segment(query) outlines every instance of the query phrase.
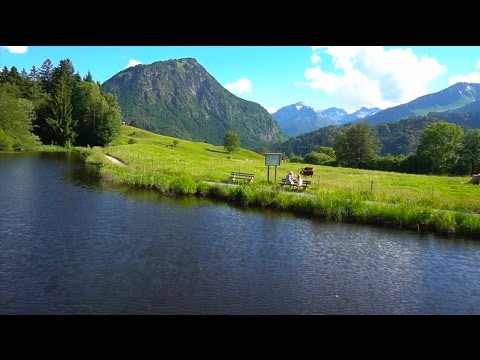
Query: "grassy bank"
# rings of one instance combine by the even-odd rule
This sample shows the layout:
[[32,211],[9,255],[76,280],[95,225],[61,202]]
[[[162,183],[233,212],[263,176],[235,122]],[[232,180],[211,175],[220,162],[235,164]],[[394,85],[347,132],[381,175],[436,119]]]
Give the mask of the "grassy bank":
[[[103,150],[103,152],[120,160],[128,166],[122,167],[110,163],[102,156],[102,149],[81,150],[89,154],[88,161],[102,164],[101,171],[106,180],[133,186],[153,188],[162,193],[170,195],[182,194],[204,196],[234,201],[245,206],[257,206],[293,212],[335,220],[442,233],[463,234],[480,238],[480,187],[468,184],[469,177],[449,177],[403,174],[344,168],[315,166],[316,171],[311,185],[302,195],[278,190],[273,182],[274,168],[270,169],[270,182],[267,182],[267,169],[262,155],[243,149],[234,154],[227,154],[221,146],[187,141],[159,135],[128,126],[122,126],[122,135],[113,145]],[[254,185],[234,187],[224,185],[231,171],[251,172],[256,174]],[[287,163],[278,167],[277,183],[291,170],[298,173],[302,165]],[[222,183],[216,185],[208,184],[204,181]]]

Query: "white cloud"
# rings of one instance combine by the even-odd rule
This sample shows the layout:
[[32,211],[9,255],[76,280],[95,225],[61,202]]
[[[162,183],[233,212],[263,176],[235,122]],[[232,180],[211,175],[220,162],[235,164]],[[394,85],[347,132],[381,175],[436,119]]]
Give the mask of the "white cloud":
[[275,113],[278,109],[275,107],[266,107],[267,111],[271,114]]
[[459,82],[478,83],[480,83],[480,72],[472,72],[466,75],[458,75],[450,77],[448,84],[451,85],[455,84]]
[[447,67],[439,63],[435,58],[424,55],[419,57],[413,53],[411,49],[401,49],[397,48],[386,50],[382,46],[372,47],[362,47],[334,46],[332,47],[311,47],[315,54],[319,51],[329,56],[336,71],[324,71],[320,65],[306,69],[305,78],[309,81],[302,84],[314,89],[318,89],[337,98],[339,105],[343,106],[347,111],[353,111],[362,106],[386,108],[410,101],[427,93],[429,83],[439,76],[447,71]]
[[28,50],[28,46],[3,46],[1,47],[7,49],[10,53],[15,54],[25,54]]
[[131,67],[134,66],[141,64],[143,64],[143,63],[135,59],[130,59],[126,67],[125,68]]
[[252,92],[252,81],[246,78],[241,78],[236,81],[232,83],[226,84],[225,86],[229,91],[238,95],[240,95],[244,93],[248,93]]
[[478,61],[477,59],[476,66],[478,68],[480,68],[480,58]]
[[311,60],[313,64],[315,64],[319,62],[320,60],[320,56],[316,54],[314,54],[311,56]]

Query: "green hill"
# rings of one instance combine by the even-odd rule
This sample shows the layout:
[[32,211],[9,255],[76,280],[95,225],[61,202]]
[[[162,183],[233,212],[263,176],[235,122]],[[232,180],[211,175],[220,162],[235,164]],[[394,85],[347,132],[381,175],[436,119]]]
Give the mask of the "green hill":
[[287,137],[265,109],[256,103],[239,98],[228,91],[193,58],[186,58],[176,60],[160,61],[147,65],[139,65],[125,69],[112,77],[103,84],[103,89],[118,96],[123,115],[127,123],[147,130],[188,140],[203,141],[219,145],[223,144],[223,138],[228,129],[239,133],[242,148],[257,149],[275,142],[284,141]]

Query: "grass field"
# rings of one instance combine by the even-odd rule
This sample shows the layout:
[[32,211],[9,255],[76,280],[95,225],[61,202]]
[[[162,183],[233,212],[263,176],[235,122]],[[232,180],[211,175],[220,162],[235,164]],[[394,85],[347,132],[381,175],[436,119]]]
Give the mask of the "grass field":
[[[246,206],[262,206],[300,213],[310,214],[339,221],[348,221],[453,234],[465,234],[480,238],[480,187],[468,183],[470,177],[451,177],[403,174],[346,168],[338,168],[313,165],[315,170],[311,186],[301,195],[276,189],[274,178],[274,168],[270,167],[270,182],[267,182],[267,168],[264,163],[264,156],[244,149],[230,155],[220,146],[183,140],[155,134],[129,126],[122,126],[122,135],[113,145],[103,149],[97,148],[90,152],[89,161],[103,164],[101,171],[105,179],[129,185],[153,188],[167,194],[188,194],[223,198],[241,203]],[[204,181],[225,183],[231,171],[255,173],[254,185],[235,187],[208,185]],[[291,170],[297,173],[307,164],[282,163],[277,169],[277,184]],[[102,158],[102,152],[120,160],[128,166],[122,167],[109,163]],[[174,139],[179,143],[174,146]]]

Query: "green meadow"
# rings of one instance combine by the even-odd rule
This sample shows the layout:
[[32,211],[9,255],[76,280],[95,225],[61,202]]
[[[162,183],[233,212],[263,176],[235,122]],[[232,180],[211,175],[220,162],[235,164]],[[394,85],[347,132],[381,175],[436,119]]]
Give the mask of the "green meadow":
[[[86,154],[88,162],[101,164],[101,173],[106,181],[134,186],[151,188],[168,195],[192,195],[219,198],[246,206],[265,207],[338,221],[364,223],[374,225],[450,234],[459,234],[480,238],[480,187],[467,183],[471,178],[405,174],[345,168],[328,167],[315,165],[315,174],[312,179],[312,185],[300,194],[278,188],[278,183],[290,171],[296,173],[309,164],[283,163],[277,168],[277,182],[274,181],[274,167],[270,167],[270,182],[267,181],[267,170],[263,155],[244,149],[229,155],[223,147],[199,142],[193,142],[160,135],[129,126],[122,126],[122,135],[108,148],[77,149]],[[251,185],[225,186],[231,171],[255,173],[255,181]],[[117,158],[127,166],[120,166],[107,161],[104,154]]]

